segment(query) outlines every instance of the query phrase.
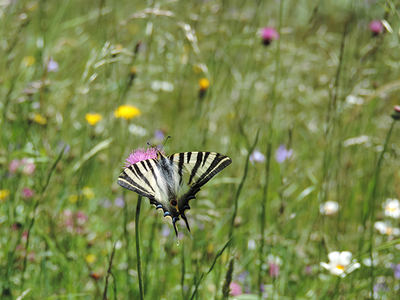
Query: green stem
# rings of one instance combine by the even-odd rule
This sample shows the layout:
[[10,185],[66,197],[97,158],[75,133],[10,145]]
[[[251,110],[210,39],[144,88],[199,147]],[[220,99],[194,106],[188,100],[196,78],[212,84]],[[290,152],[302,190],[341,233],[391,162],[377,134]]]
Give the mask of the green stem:
[[247,177],[249,163],[249,159],[251,154],[254,150],[257,144],[259,136],[259,130],[258,130],[254,141],[250,148],[248,149],[248,153],[246,159],[244,171],[241,181],[236,192],[236,194],[234,200],[234,208],[231,220],[231,222],[229,230],[229,240],[231,240],[233,235],[234,223],[237,214],[238,206],[238,201],[244,184]]
[[369,249],[369,255],[371,260],[370,275],[371,282],[370,283],[370,291],[372,296],[374,291],[373,292],[375,277],[374,271],[373,256],[373,250],[374,242],[373,237],[374,233],[375,211],[376,201],[378,188],[379,178],[380,173],[384,156],[387,150],[388,145],[396,120],[393,120],[391,124],[390,128],[386,136],[384,144],[384,148],[380,154],[376,167],[374,175],[373,184],[371,195],[369,201],[369,207],[370,225],[369,238],[370,242]]
[[141,263],[140,252],[139,231],[139,221],[141,204],[142,200],[142,196],[138,196],[137,206],[136,210],[135,227],[136,246],[137,262],[137,268],[139,283],[140,299],[142,300],[144,299],[144,295],[142,277]]

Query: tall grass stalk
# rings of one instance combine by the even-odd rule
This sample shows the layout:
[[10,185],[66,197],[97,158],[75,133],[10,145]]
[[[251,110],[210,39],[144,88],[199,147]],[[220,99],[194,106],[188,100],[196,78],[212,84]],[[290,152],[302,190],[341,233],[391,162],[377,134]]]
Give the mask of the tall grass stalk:
[[37,212],[40,202],[40,199],[44,199],[45,193],[49,185],[52,176],[58,163],[59,163],[63,156],[65,151],[66,146],[64,146],[61,150],[48,172],[45,183],[43,185],[40,191],[40,197],[36,198],[35,202],[33,206],[32,215],[27,232],[26,242],[25,247],[25,253],[23,261],[23,265],[21,273],[21,289],[25,288],[24,287],[25,279],[25,274],[27,266],[27,261],[30,241],[31,231],[34,225],[36,220]]
[[244,172],[236,192],[234,200],[234,207],[233,211],[230,225],[229,229],[229,233],[228,235],[229,239],[232,239],[233,235],[234,225],[235,219],[237,215],[238,205],[240,195],[245,182],[247,177],[249,164],[250,160],[249,161],[250,156],[254,150],[258,142],[259,134],[259,130],[257,130],[256,136],[252,145],[249,147],[247,156],[246,157]]
[[[374,292],[374,285],[375,279],[373,255],[374,239],[374,229],[375,217],[376,201],[379,183],[379,179],[384,156],[387,150],[388,144],[396,122],[396,120],[392,120],[392,122],[386,136],[384,143],[384,147],[379,156],[377,164],[375,169],[373,178],[372,183],[372,192],[370,193],[368,211],[370,227],[369,230],[369,256],[371,261],[371,265],[369,269],[370,271],[370,292],[372,296]],[[366,227],[366,222],[367,216],[364,222],[364,230]]]
[[230,244],[232,240],[233,239],[229,239],[223,247],[217,254],[214,259],[209,269],[206,273],[203,272],[200,276],[195,282],[195,287],[190,299],[191,300],[193,300],[196,295],[198,291],[198,288],[203,280],[213,269],[218,259],[223,253]]
[[142,300],[144,299],[144,294],[142,276],[141,262],[140,251],[139,222],[140,213],[142,198],[142,196],[138,196],[136,211],[135,224],[135,228],[136,248],[137,262],[138,282],[139,286],[140,298]]
[[[107,300],[107,292],[108,288],[109,278],[111,276],[112,272],[112,265],[115,252],[116,246],[116,244],[114,243],[110,258],[108,267],[107,272],[107,274],[105,280],[105,284],[103,294],[103,300]],[[114,279],[114,286],[116,285]],[[115,293],[114,296],[115,297],[116,297]]]
[[[127,266],[126,271],[125,277],[126,275],[126,284],[128,291],[128,295],[129,299],[134,297],[133,290],[131,287],[130,277],[129,270],[130,270],[132,265],[132,261],[130,247],[130,236],[128,230],[129,210],[127,201],[125,201],[124,210],[123,228],[123,232],[126,245],[125,249],[126,251],[126,262]],[[123,199],[125,200],[125,191],[123,194]]]

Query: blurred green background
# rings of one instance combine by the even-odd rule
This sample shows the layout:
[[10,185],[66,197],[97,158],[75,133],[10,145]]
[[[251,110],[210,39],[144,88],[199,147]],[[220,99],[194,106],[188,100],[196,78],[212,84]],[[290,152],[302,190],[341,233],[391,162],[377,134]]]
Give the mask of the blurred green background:
[[[394,106],[399,104],[400,76],[400,4],[396,1],[312,1],[308,0],[290,1],[110,1],[22,1],[2,0],[0,4],[0,95],[0,299],[140,299],[135,241],[136,194],[122,189],[115,182],[131,150],[162,143],[166,135],[173,137],[165,145],[166,154],[190,151],[214,151],[231,156],[233,163],[202,188],[187,214],[192,230],[190,235],[180,223],[181,235],[176,239],[171,225],[144,198],[139,220],[142,276],[145,299],[341,299],[364,298],[395,299],[400,287],[400,259],[398,242],[400,209],[394,199],[399,198],[399,128],[391,116]],[[360,266],[351,273],[352,265],[335,265],[344,276],[337,276],[320,265],[332,251],[350,251]],[[265,43],[261,35],[265,26],[278,33]],[[334,209],[325,209],[328,201]]]

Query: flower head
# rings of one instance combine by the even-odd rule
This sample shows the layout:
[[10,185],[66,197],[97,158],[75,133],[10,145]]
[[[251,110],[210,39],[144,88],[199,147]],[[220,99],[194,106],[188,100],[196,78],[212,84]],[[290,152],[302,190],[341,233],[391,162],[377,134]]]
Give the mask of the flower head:
[[128,157],[125,162],[125,168],[126,168],[140,161],[150,159],[156,159],[159,150],[154,147],[152,147],[145,150],[140,148],[134,151],[132,151]]
[[51,57],[48,62],[47,65],[47,72],[57,72],[59,68],[59,66],[57,62]]
[[34,161],[32,159],[24,158],[20,161],[22,168],[22,173],[26,175],[32,175],[34,172],[36,168]]
[[102,118],[102,116],[100,114],[96,113],[87,113],[85,116],[86,121],[92,126],[96,125]]
[[400,234],[400,228],[393,228],[389,222],[385,222],[379,221],[377,222],[375,222],[374,226],[377,231],[379,231],[380,234],[391,236],[399,236]]
[[128,120],[141,115],[141,111],[136,107],[131,105],[120,105],[114,112],[114,114],[116,118],[123,118],[127,120]]
[[10,192],[9,190],[5,189],[1,189],[0,192],[0,202],[4,200],[9,196]]
[[46,125],[47,123],[47,119],[45,117],[38,113],[35,113],[32,118],[32,121],[40,125]]
[[291,157],[293,153],[293,150],[291,149],[287,149],[284,144],[280,145],[276,152],[276,161],[279,163],[283,163],[283,162]]
[[360,267],[360,265],[355,259],[351,260],[352,256],[351,252],[347,251],[339,252],[340,251],[336,251],[328,253],[329,263],[322,262],[320,263],[322,267],[330,271],[330,273],[337,276],[344,277],[348,274],[352,272],[354,270]]
[[394,199],[388,198],[383,205],[384,211],[385,216],[391,217],[396,219],[400,218],[400,202],[398,199]]
[[9,172],[12,174],[16,173],[20,165],[20,161],[18,159],[14,159],[10,162],[9,167]]
[[320,213],[324,215],[332,215],[338,212],[339,206],[339,204],[335,201],[328,201],[326,202],[321,204],[320,207]]
[[268,45],[274,40],[278,40],[279,38],[279,33],[272,27],[266,27],[261,30],[261,36],[263,44],[267,46]]
[[392,118],[397,121],[398,120],[400,120],[400,105],[396,105],[395,107],[394,105],[394,113],[392,114]]
[[209,88],[210,84],[210,81],[206,78],[201,78],[199,81],[199,87],[200,91],[205,91]]
[[383,33],[384,28],[382,22],[379,20],[374,20],[369,23],[369,28],[371,32],[372,32],[374,36],[376,36],[382,33]]
[[265,161],[265,157],[259,150],[255,149],[251,154],[249,158],[250,162],[254,163],[255,162],[260,162],[260,163]]
[[235,282],[231,282],[229,288],[230,286],[230,295],[234,296],[238,296],[242,294],[243,293],[242,290],[241,286],[237,283]]
[[118,207],[123,208],[125,206],[125,202],[122,196],[117,197],[114,201],[114,204]]
[[21,194],[22,192],[22,197],[26,199],[32,198],[34,195],[34,191],[32,189],[25,187],[24,189],[23,187]]
[[22,61],[25,67],[29,67],[33,65],[34,64],[36,60],[34,56],[26,56],[22,59],[24,60]]
[[396,279],[400,279],[400,262],[398,265],[397,263],[394,267],[394,276]]

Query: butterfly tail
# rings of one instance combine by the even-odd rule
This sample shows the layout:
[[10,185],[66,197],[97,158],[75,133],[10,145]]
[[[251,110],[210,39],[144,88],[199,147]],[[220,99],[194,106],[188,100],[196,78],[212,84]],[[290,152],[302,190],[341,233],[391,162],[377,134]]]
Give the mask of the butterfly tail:
[[176,221],[177,223],[178,218],[173,218],[173,219],[172,223],[175,231],[176,237],[178,237],[178,231],[176,225]]
[[187,228],[189,232],[191,231],[190,228],[188,221],[185,215],[183,214],[185,213],[181,213],[181,216],[182,218],[185,222]]

